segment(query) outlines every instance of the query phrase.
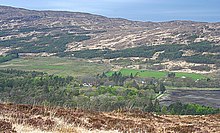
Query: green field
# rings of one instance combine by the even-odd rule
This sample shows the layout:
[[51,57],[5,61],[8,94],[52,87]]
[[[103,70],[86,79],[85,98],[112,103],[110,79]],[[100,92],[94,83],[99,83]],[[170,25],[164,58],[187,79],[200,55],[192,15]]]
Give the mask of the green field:
[[110,69],[110,67],[100,64],[87,62],[83,60],[73,59],[66,58],[52,57],[34,57],[30,58],[20,58],[9,61],[4,63],[0,63],[0,69],[15,69],[29,71],[38,71],[45,72],[49,74],[56,74],[62,76],[72,76],[76,77],[77,76],[94,75],[99,74]]
[[[168,72],[162,71],[145,70],[144,70],[128,69],[122,69],[119,71],[123,74],[121,75],[127,76],[131,75],[132,72],[133,76],[137,75],[139,77],[152,77],[159,78],[166,77],[166,76]],[[205,77],[205,76],[201,74],[191,73],[176,72],[175,75],[176,73],[176,77],[189,77],[195,80],[198,79],[206,78]],[[107,73],[108,76],[112,75],[114,72],[115,71],[111,71]]]

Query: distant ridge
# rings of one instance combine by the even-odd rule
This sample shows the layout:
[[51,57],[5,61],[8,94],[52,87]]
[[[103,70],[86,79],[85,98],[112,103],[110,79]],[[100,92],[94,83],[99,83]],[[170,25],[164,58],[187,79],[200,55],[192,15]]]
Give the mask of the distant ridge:
[[[73,12],[65,11],[43,11],[29,10],[25,9],[6,6],[0,6],[0,30],[3,32],[0,35],[0,40],[5,41],[11,40],[15,38],[20,38],[29,37],[29,42],[33,42],[33,40],[39,39],[40,36],[50,35],[53,36],[55,32],[78,35],[81,34],[91,37],[84,40],[76,41],[71,40],[65,44],[66,50],[67,51],[79,50],[84,49],[102,49],[106,48],[115,50],[128,48],[135,47],[142,45],[150,45],[173,44],[187,44],[206,41],[213,43],[220,43],[220,23],[195,22],[193,21],[183,21],[179,20],[164,22],[149,22],[131,21],[126,19],[118,18],[108,18],[100,15],[96,15],[88,13]],[[13,49],[19,46],[10,47],[9,49]],[[56,35],[56,39],[57,37],[60,35]],[[5,47],[3,44],[1,47]],[[28,30],[23,30],[28,28]]]

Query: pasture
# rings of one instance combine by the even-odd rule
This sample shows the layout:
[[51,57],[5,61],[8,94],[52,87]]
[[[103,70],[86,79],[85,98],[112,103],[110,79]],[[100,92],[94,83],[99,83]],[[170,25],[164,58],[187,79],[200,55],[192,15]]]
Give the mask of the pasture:
[[[121,75],[127,76],[131,75],[131,72],[133,76],[144,77],[149,77],[162,78],[167,76],[168,72],[164,71],[158,71],[150,70],[146,70],[130,69],[122,69],[119,71],[123,74]],[[178,77],[185,77],[195,79],[193,80],[200,79],[207,77],[201,74],[191,73],[175,72],[177,78]],[[114,72],[115,71],[111,71],[107,73],[107,76],[111,76]]]

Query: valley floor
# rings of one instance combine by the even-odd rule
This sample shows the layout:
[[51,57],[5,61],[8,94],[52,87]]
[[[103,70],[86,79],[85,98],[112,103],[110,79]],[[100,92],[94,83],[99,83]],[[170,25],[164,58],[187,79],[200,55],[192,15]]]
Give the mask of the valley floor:
[[113,132],[149,132],[153,133],[180,132],[197,132],[201,133],[210,132],[220,132],[220,114],[213,115],[199,116],[192,116],[162,115],[158,115],[151,113],[146,113],[138,111],[130,111],[132,112],[118,110],[113,112],[95,112],[77,109],[72,109],[53,107],[36,106],[28,105],[17,105],[9,103],[6,104],[2,103],[0,105],[0,132],[67,132],[79,133],[92,132]]

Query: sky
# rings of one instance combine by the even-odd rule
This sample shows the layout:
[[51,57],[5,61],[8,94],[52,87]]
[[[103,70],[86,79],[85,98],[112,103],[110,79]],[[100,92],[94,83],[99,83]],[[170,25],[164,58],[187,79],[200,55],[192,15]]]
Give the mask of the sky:
[[90,13],[116,18],[125,18],[130,20],[147,21],[152,21],[156,22],[178,20],[190,20],[194,21],[215,22],[220,22],[220,0],[0,0],[0,5],[11,6],[30,9],[37,10],[60,10],[64,11],[85,12]]

